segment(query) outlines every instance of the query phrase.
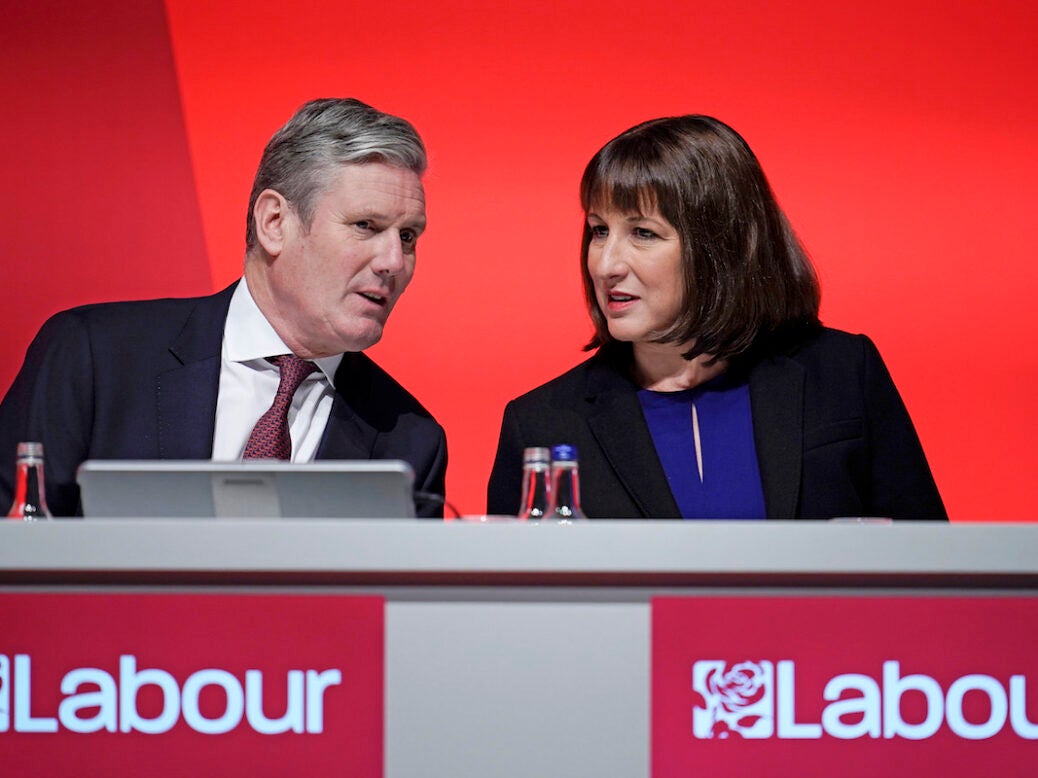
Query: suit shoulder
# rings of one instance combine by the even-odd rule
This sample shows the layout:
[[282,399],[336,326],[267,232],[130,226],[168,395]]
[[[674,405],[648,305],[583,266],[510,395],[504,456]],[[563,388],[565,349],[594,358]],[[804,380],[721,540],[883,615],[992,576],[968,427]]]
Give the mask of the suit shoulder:
[[336,376],[336,385],[349,400],[362,400],[378,406],[387,411],[397,413],[403,412],[426,418],[435,422],[433,415],[400,383],[368,356],[360,352],[352,352],[344,355],[343,361]]
[[119,318],[161,315],[176,311],[193,309],[200,304],[224,299],[229,302],[234,285],[214,294],[185,297],[172,297],[93,303],[70,309],[70,312],[97,318]]
[[192,310],[201,302],[212,299],[220,295],[211,295],[187,298],[161,298],[145,300],[117,301],[85,304],[57,312],[48,319],[44,326],[49,327],[79,326],[117,328],[127,326],[139,326],[144,321],[155,327],[161,327],[169,321],[170,317]]

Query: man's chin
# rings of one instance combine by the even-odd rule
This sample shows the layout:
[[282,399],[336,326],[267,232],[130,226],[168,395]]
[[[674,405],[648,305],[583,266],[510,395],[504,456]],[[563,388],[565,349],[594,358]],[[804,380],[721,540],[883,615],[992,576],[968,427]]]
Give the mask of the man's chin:
[[343,352],[358,352],[375,345],[381,340],[383,333],[383,326],[372,322],[369,326],[358,330],[354,330],[348,333],[344,333],[340,340],[340,345],[343,346],[338,353]]
[[346,332],[326,333],[326,337],[319,341],[312,339],[308,342],[302,343],[296,353],[303,358],[312,359],[318,359],[350,352],[359,352],[376,344],[381,339],[383,330],[382,325],[373,325],[362,328],[352,328]]

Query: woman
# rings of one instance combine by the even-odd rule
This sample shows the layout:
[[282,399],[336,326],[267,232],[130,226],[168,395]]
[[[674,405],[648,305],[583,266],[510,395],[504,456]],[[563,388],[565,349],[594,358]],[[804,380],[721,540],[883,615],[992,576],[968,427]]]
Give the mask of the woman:
[[945,511],[912,423],[875,346],[867,338],[821,327],[818,317],[820,290],[810,261],[777,204],[759,164],[743,138],[720,121],[696,115],[646,121],[612,140],[592,158],[581,181],[581,202],[586,214],[581,255],[585,297],[596,332],[587,349],[598,349],[589,360],[507,405],[488,493],[489,513],[515,514],[520,498],[523,447],[569,443],[578,447],[584,512],[592,518],[817,518],[873,516],[944,520]]

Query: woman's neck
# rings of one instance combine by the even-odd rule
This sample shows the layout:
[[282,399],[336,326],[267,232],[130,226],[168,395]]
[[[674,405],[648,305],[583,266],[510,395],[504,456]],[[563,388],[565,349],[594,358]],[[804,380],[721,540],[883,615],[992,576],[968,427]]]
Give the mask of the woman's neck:
[[634,343],[633,348],[635,381],[643,388],[654,391],[667,392],[681,391],[693,388],[715,378],[726,370],[728,364],[723,361],[712,362],[710,355],[700,355],[691,360],[687,360],[681,355],[690,347],[670,344],[642,343]]

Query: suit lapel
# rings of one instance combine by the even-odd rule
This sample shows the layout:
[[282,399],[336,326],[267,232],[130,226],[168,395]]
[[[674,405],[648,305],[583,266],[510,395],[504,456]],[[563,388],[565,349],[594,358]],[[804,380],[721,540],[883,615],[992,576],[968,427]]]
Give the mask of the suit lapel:
[[360,353],[345,353],[335,376],[335,395],[331,411],[317,455],[317,459],[372,459],[378,432],[364,417],[365,409],[372,408],[370,361]]
[[371,459],[377,432],[360,420],[340,394],[336,392],[331,412],[317,455],[317,459]]
[[211,457],[215,425],[215,413],[218,394],[223,330],[235,284],[215,295],[198,299],[188,315],[183,328],[169,349],[177,364],[172,368],[159,373],[155,379],[155,387],[159,433],[159,457],[166,459],[207,459]]
[[610,367],[596,363],[589,375],[587,392],[583,408],[588,426],[621,484],[645,516],[664,517],[679,517],[680,513],[669,487],[653,443],[638,400],[636,387]]
[[[175,366],[160,373],[155,380],[155,388],[159,431],[159,457],[167,459],[207,459],[211,457],[215,427],[215,411],[218,397],[223,333],[234,284],[216,295],[198,299],[169,351],[175,360]],[[336,375],[336,393],[317,457],[321,459],[370,459],[378,432],[364,417],[364,410],[372,405],[370,363],[362,354],[345,354]]]
[[800,493],[803,446],[803,417],[804,371],[798,363],[783,355],[762,360],[750,372],[750,391],[755,440],[768,518],[777,519],[791,519],[796,517]]

